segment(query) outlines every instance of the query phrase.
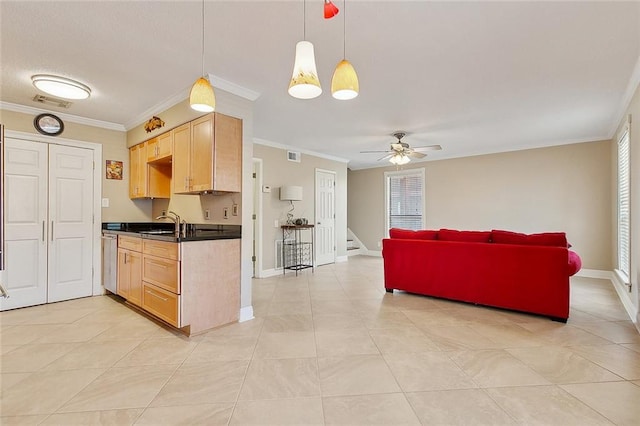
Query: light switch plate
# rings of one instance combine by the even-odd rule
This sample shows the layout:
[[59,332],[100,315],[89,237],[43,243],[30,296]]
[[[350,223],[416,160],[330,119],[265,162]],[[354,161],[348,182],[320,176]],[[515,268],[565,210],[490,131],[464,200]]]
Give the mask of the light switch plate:
[[105,208],[109,207],[110,203],[110,202],[109,198],[102,198],[101,203],[101,205],[104,209]]
[[204,212],[204,216],[205,220],[209,220],[211,219],[210,216],[210,210],[208,209],[207,208]]
[[223,217],[224,219],[228,219],[228,207],[224,207],[223,210]]
[[268,185],[263,185],[262,190],[263,193],[270,193],[271,191],[271,187]]
[[237,216],[238,214],[238,204],[233,204],[232,207],[232,214],[233,216]]

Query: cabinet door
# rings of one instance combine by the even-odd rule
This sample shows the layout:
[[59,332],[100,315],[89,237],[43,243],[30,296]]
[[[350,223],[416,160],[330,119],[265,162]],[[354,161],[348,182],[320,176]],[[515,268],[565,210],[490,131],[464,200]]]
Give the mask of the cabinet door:
[[157,137],[157,142],[156,159],[163,159],[172,156],[173,142],[172,144],[173,136],[173,132],[167,132],[162,134]]
[[127,260],[127,264],[129,271],[129,282],[128,301],[137,306],[141,306],[142,300],[142,254],[138,252],[128,252]]
[[189,193],[190,163],[189,165],[190,156],[191,132],[191,124],[187,123],[172,130],[173,134],[173,152],[172,171],[173,193]]
[[129,188],[130,198],[141,198],[147,196],[147,172],[146,149],[146,143],[141,143],[130,148],[130,183]]
[[130,251],[123,249],[118,249],[117,279],[117,294],[126,299],[130,298],[129,297],[130,281],[130,269],[128,259]]
[[154,161],[157,157],[158,142],[158,138],[154,138],[147,141],[146,144],[147,149],[145,150],[147,151],[146,160],[148,162]]
[[241,192],[242,174],[242,120],[221,114],[216,114],[215,120],[214,155],[214,168],[213,189],[217,191],[232,192]]
[[214,114],[210,114],[192,122],[191,139],[192,150],[191,148],[191,175],[190,188],[192,192],[196,192],[209,191],[213,189],[213,138]]

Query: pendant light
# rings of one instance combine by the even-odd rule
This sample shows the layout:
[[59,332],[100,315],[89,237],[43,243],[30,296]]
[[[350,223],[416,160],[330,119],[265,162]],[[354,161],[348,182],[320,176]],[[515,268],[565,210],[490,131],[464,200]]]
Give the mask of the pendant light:
[[324,18],[327,19],[333,18],[335,16],[339,13],[339,9],[333,4],[331,0],[324,0]]
[[331,87],[332,95],[335,99],[344,100],[349,100],[358,96],[359,88],[358,78],[354,68],[349,61],[346,60],[346,0],[344,0],[343,7],[343,58],[337,65],[332,78],[332,83]]
[[320,95],[322,91],[315,63],[314,48],[312,43],[306,40],[306,0],[303,0],[303,41],[298,42],[296,46],[296,53],[293,72],[288,91],[291,96],[300,99],[311,99]]
[[205,1],[203,0],[202,4],[202,76],[192,86],[189,99],[191,108],[200,112],[212,112],[215,108],[215,97],[213,88],[205,76],[204,67],[205,43]]

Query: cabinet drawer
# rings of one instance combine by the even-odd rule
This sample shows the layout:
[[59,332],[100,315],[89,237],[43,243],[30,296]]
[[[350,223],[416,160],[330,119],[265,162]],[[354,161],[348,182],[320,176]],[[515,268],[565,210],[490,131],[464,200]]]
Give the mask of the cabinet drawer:
[[179,245],[175,243],[145,239],[143,242],[143,253],[167,259],[179,260]]
[[129,250],[140,252],[142,251],[142,239],[139,237],[131,237],[119,235],[118,238],[118,247]]
[[179,296],[146,282],[143,282],[142,303],[142,308],[161,319],[174,326],[179,328]]
[[143,254],[143,265],[142,280],[151,283],[168,291],[178,294],[180,293],[179,278],[179,262],[174,260],[160,258],[146,254]]

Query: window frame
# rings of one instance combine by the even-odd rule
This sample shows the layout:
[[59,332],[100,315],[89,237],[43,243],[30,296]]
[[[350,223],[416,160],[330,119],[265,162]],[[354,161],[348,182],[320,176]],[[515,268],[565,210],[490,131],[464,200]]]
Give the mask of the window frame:
[[[628,120],[619,133],[617,140],[617,160],[616,164],[617,168],[616,183],[616,237],[617,241],[616,252],[616,272],[619,278],[626,284],[630,283],[631,261],[631,208],[630,204],[631,190],[630,161],[631,157],[630,128]],[[623,229],[623,219],[622,198],[626,198],[626,229]],[[626,193],[622,193],[621,177],[622,173],[626,174]],[[622,247],[624,239],[621,234],[626,231],[626,247]],[[626,251],[626,259],[623,259],[623,255]],[[622,171],[622,167],[626,167],[626,171]],[[625,157],[621,158],[624,153]]]
[[426,221],[426,205],[425,188],[426,184],[425,173],[425,168],[414,168],[412,169],[393,171],[388,171],[384,172],[384,182],[385,188],[384,192],[385,202],[385,207],[384,216],[385,220],[384,227],[385,225],[384,234],[385,238],[389,238],[390,220],[389,209],[390,211],[390,178],[400,176],[409,176],[418,175],[422,184],[421,189],[422,212],[421,219],[421,228],[424,229]]

